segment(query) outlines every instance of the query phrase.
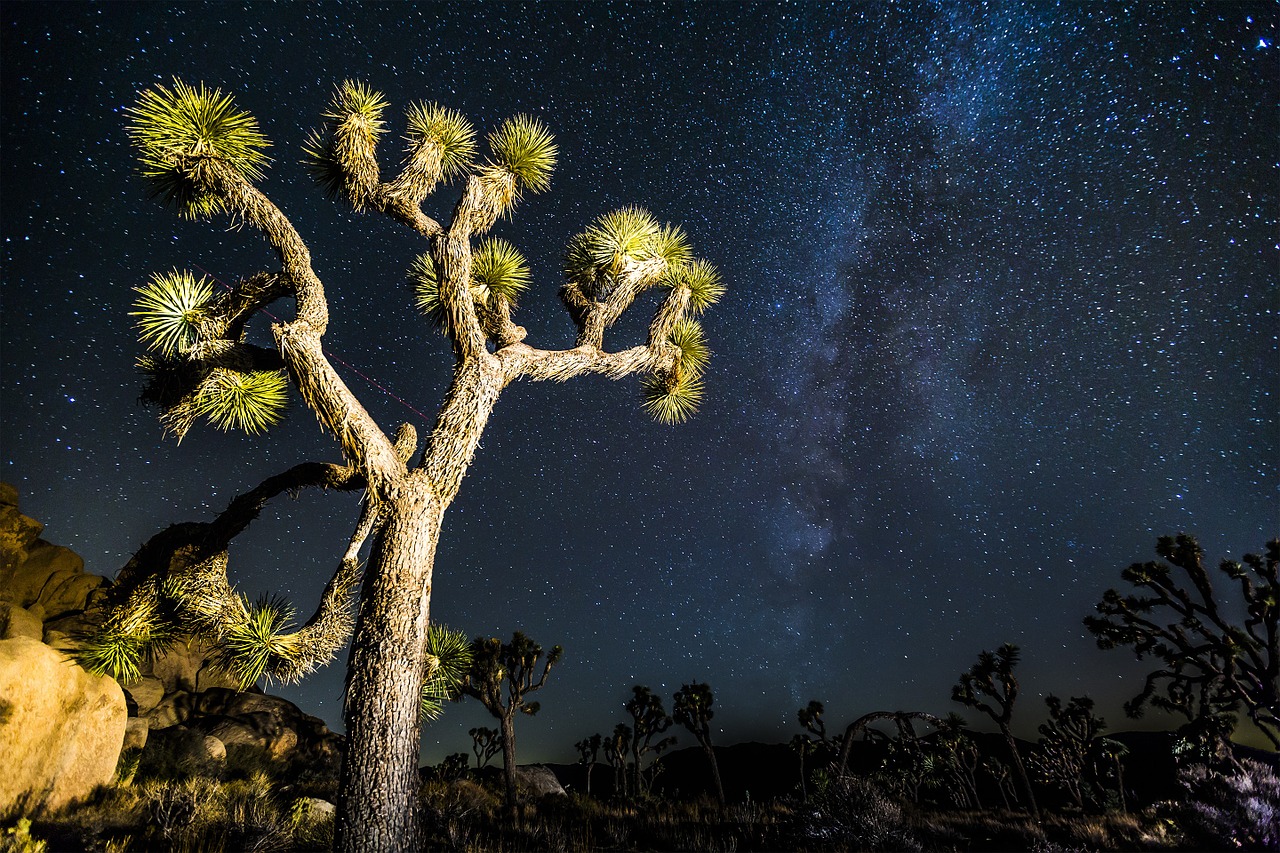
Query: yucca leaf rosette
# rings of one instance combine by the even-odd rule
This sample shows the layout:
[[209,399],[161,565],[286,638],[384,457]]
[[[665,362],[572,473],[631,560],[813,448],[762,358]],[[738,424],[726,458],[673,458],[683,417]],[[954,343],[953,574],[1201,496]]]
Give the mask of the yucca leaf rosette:
[[[498,301],[514,308],[520,295],[527,288],[531,275],[527,261],[519,251],[507,241],[497,238],[488,238],[478,244],[473,253],[469,289],[473,300],[480,308],[495,308]],[[437,325],[443,326],[445,321],[444,307],[440,297],[440,281],[435,262],[427,253],[415,258],[407,274],[414,289],[415,301],[419,309]]]
[[325,122],[323,128],[311,131],[304,144],[304,164],[317,182],[330,196],[345,195],[357,210],[362,209],[367,194],[379,182],[379,171],[375,155],[377,142],[387,129],[381,117],[388,104],[383,95],[361,81],[345,80],[336,87],[328,109],[323,115]]
[[175,270],[168,273],[157,274],[145,285],[136,289],[135,311],[130,312],[130,316],[136,317],[141,341],[150,349],[165,357],[185,352],[198,340],[198,320],[213,298],[214,291],[210,280],[204,277],[197,278],[189,271]]
[[458,112],[434,103],[415,103],[410,105],[406,115],[408,127],[406,138],[412,150],[424,145],[433,145],[438,154],[442,178],[447,180],[466,170],[474,160],[477,148],[474,128],[467,119]]
[[457,697],[472,664],[472,648],[464,633],[452,630],[444,626],[430,625],[425,645],[426,670],[424,675],[420,707],[421,716],[427,720],[437,719],[443,711],[443,703]]
[[288,379],[285,371],[242,371],[225,368],[214,368],[201,384],[194,401],[194,413],[205,417],[216,427],[224,431],[239,430],[252,434],[263,432],[283,418],[288,399]]
[[270,143],[260,131],[253,116],[236,108],[231,96],[201,84],[194,88],[176,77],[171,88],[158,84],[142,93],[134,106],[127,109],[128,118],[127,132],[138,154],[142,176],[151,184],[153,195],[176,207],[180,215],[187,218],[206,217],[223,209],[222,201],[213,193],[204,167],[213,162],[229,168],[250,182],[261,179],[268,158],[264,152]]
[[297,635],[291,630],[295,613],[291,605],[280,597],[264,597],[251,604],[242,598],[239,618],[232,619],[222,626],[215,646],[214,661],[219,667],[237,679],[241,689],[245,689],[264,679],[271,680],[282,665],[288,669],[303,653],[298,646]]

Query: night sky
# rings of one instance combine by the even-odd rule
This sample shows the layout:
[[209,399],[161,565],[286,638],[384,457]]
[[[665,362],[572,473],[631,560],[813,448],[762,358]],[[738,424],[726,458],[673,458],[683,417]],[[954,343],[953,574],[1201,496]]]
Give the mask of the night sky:
[[[171,522],[206,519],[265,477],[304,460],[340,461],[339,449],[301,404],[268,436],[225,435],[200,425],[178,446],[140,406],[131,289],[176,266],[229,281],[278,263],[257,233],[182,221],[145,195],[122,126],[138,89],[177,77],[230,90],[275,143],[264,189],[307,239],[334,314],[325,343],[340,372],[388,432],[408,419],[425,435],[452,371],[448,343],[417,315],[404,271],[424,246],[401,225],[327,201],[300,164],[302,143],[340,80],[357,77],[385,93],[392,106],[383,168],[397,163],[401,111],[411,100],[434,100],[467,114],[483,133],[516,112],[534,113],[555,132],[561,155],[550,193],[529,197],[495,231],[526,253],[536,277],[516,316],[537,347],[571,347],[574,329],[556,297],[565,242],[599,214],[632,203],[687,229],[697,253],[719,267],[729,292],[704,318],[714,357],[701,412],[682,427],[656,425],[641,410],[635,380],[512,385],[503,396],[440,540],[432,617],[471,635],[524,632],[567,653],[540,695],[542,713],[517,725],[522,760],[574,761],[573,742],[622,721],[631,685],[642,682],[669,697],[684,681],[708,681],[716,692],[718,741],[790,739],[798,706],[820,698],[834,727],[872,709],[956,710],[949,688],[982,650],[1013,641],[1025,650],[1016,729],[1029,736],[1045,715],[1041,695],[1093,695],[1114,729],[1143,672],[1124,651],[1099,652],[1080,622],[1128,563],[1151,558],[1157,535],[1195,533],[1213,561],[1257,550],[1280,530],[1277,182],[1277,7],[1274,3],[992,4],[924,4],[181,5],[4,3],[3,15],[3,467],[48,540],[76,549],[92,572],[113,576],[142,541]],[[283,592],[308,614],[343,551],[357,514],[357,494],[280,498],[232,549],[232,578],[245,593]],[[427,729],[426,759],[471,749],[466,729],[495,722],[470,700]],[[305,683],[277,691],[338,727],[344,658]],[[658,297],[654,293],[605,339],[615,349],[638,342]],[[427,201],[429,215],[446,217],[458,196],[456,183]],[[265,316],[252,339],[270,343]]]

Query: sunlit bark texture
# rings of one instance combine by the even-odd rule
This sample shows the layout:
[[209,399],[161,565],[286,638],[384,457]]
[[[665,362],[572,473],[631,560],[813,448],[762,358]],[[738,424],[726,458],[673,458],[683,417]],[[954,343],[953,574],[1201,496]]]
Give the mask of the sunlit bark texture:
[[[533,275],[515,245],[485,235],[500,218],[510,217],[524,194],[548,190],[558,151],[549,130],[536,119],[524,115],[507,120],[487,136],[487,153],[481,153],[471,124],[453,110],[425,102],[407,107],[400,168],[386,180],[379,159],[387,104],[382,95],[357,82],[343,82],[304,148],[311,174],[326,191],[357,210],[383,214],[421,237],[423,253],[405,263],[425,321],[438,325],[452,346],[454,374],[424,448],[408,424],[389,436],[335,371],[322,346],[331,306],[306,244],[287,217],[256,186],[266,168],[268,143],[253,117],[237,108],[228,94],[177,81],[145,90],[129,112],[128,131],[152,193],[189,219],[221,216],[262,236],[278,256],[278,268],[251,272],[221,291],[209,279],[179,270],[159,274],[140,286],[134,315],[147,353],[139,362],[149,379],[143,398],[158,408],[164,430],[181,441],[198,422],[259,434],[279,421],[289,397],[296,394],[334,439],[343,454],[341,464],[303,463],[247,492],[213,523],[173,527],[148,543],[126,570],[102,630],[86,644],[84,659],[101,671],[122,673],[169,640],[195,633],[214,644],[246,685],[262,678],[296,678],[326,660],[350,638],[356,601],[345,715],[349,752],[341,783],[336,850],[416,850],[414,807],[421,714],[447,696],[467,645],[441,641],[429,621],[433,561],[444,512],[455,497],[503,388],[517,380],[562,380],[589,374],[641,379],[644,409],[664,424],[680,422],[697,407],[709,352],[697,316],[724,292],[714,268],[693,256],[683,232],[634,207],[604,214],[573,238],[566,250],[560,296],[577,335],[572,348],[537,349],[511,318]],[[273,496],[306,487],[365,490],[364,506],[315,617],[295,631],[281,602],[247,603],[228,581],[226,546]],[[618,350],[605,347],[606,333],[639,295],[653,288],[663,293],[644,340]],[[268,305],[280,318],[271,327],[275,348],[250,345],[245,328]],[[432,219],[421,206],[451,180],[459,186],[449,215]],[[370,546],[367,565],[359,565],[366,539]]]

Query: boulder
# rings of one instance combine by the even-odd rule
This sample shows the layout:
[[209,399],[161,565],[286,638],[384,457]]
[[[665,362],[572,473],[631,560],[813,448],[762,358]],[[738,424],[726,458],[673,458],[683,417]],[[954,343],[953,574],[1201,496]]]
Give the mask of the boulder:
[[112,781],[125,735],[127,712],[123,691],[111,677],[90,675],[66,656],[31,638],[0,639],[0,755],[4,756],[4,773],[0,775],[0,820],[16,815],[30,815],[59,809],[89,795],[98,786]]
[[518,788],[527,795],[536,798],[552,795],[565,795],[566,793],[555,775],[548,767],[541,765],[526,765],[516,767],[516,779]]
[[133,716],[129,716],[127,720],[122,750],[139,749],[145,748],[149,733],[149,727],[146,719]]
[[0,586],[7,586],[7,582],[19,565],[23,562],[30,547],[39,538],[44,525],[20,513],[18,506],[18,494],[15,487],[8,483],[0,482]]
[[158,706],[165,697],[165,691],[163,683],[155,677],[143,676],[137,680],[123,685],[127,698],[131,704],[131,712],[136,716],[145,716]]
[[28,610],[10,602],[0,600],[0,639],[13,639],[22,637],[39,641],[43,635],[43,626],[39,617]]

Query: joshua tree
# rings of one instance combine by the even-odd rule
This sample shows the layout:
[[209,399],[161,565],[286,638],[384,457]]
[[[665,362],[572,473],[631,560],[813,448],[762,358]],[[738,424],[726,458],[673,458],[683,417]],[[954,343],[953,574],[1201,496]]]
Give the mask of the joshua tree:
[[711,707],[714,701],[714,697],[710,687],[704,683],[684,684],[673,698],[673,717],[675,722],[689,730],[702,747],[710,765],[718,802],[721,806],[725,806],[726,800],[716,757],[711,741],[709,723],[714,715]]
[[624,723],[618,723],[611,735],[603,744],[605,756],[613,772],[615,796],[620,795],[625,797],[627,793],[628,776],[627,772],[629,751],[633,736],[632,728]]
[[[323,487],[366,490],[363,514],[314,621],[290,635],[278,609],[250,608],[226,580],[225,544],[243,525],[240,517],[191,542],[174,532],[126,573],[108,627],[113,646],[131,661],[194,625],[214,640],[266,661],[262,671],[292,678],[332,656],[349,634],[340,613],[358,589],[359,605],[348,671],[345,711],[348,751],[340,787],[335,850],[391,850],[417,847],[413,810],[420,734],[419,701],[428,672],[427,643],[434,555],[445,511],[454,499],[502,390],[513,381],[565,380],[582,375],[642,376],[646,410],[663,422],[681,421],[697,406],[708,349],[695,316],[724,292],[712,266],[693,258],[684,233],[633,207],[605,214],[568,243],[560,296],[578,335],[571,349],[545,350],[525,344],[526,330],[511,321],[515,301],[532,276],[512,244],[483,237],[526,193],[547,190],[558,153],[551,134],[537,119],[517,115],[488,135],[489,156],[477,159],[474,130],[460,114],[434,104],[414,104],[407,109],[404,158],[395,177],[383,181],[378,158],[387,103],[381,94],[356,81],[338,86],[320,127],[305,144],[308,162],[321,187],[359,211],[380,212],[419,236],[425,251],[408,269],[421,309],[443,330],[452,348],[455,371],[424,449],[409,426],[391,436],[375,421],[337,373],[322,348],[331,306],[306,244],[287,217],[255,186],[267,164],[267,142],[254,119],[220,91],[176,82],[147,89],[129,111],[129,134],[153,193],[189,219],[222,216],[259,232],[279,257],[279,268],[250,274],[218,294],[207,280],[181,271],[157,276],[141,290],[136,315],[149,355],[141,362],[151,381],[143,397],[160,408],[162,426],[180,439],[202,418],[222,428],[260,432],[280,419],[291,386],[341,448],[344,465],[303,464],[251,493],[263,501],[288,488]],[[644,290],[666,289],[642,345],[607,351],[603,335]],[[285,315],[271,326],[274,348],[248,344],[245,329],[259,310],[279,301]],[[444,180],[461,180],[461,191],[449,215],[438,222],[421,207]],[[199,613],[202,621],[164,618],[180,607]],[[366,568],[360,572],[357,554],[367,538],[373,540]]]
[[497,638],[476,638],[472,643],[472,667],[461,687],[462,693],[477,699],[499,722],[504,765],[505,791],[505,808],[509,818],[515,819],[517,808],[516,770],[514,720],[517,713],[534,716],[540,708],[540,702],[526,702],[527,695],[543,688],[551,670],[561,659],[564,650],[559,646],[552,647],[543,660],[543,648],[517,630],[509,643],[503,643]]
[[575,744],[575,748],[579,754],[579,763],[585,766],[585,794],[590,797],[592,771],[598,759],[603,740],[601,734],[597,733]]
[[816,700],[810,700],[807,706],[798,710],[797,715],[800,726],[814,736],[818,742],[826,746],[831,746],[832,742],[827,736],[825,724],[823,717],[825,710],[823,703]]
[[[1016,775],[1031,814],[1038,820],[1039,811],[1029,779],[1010,727],[1013,709],[1019,690],[1019,684],[1012,671],[1021,658],[1018,646],[1006,643],[994,652],[982,651],[976,664],[961,675],[959,683],[953,687],[952,700],[981,711],[996,723],[1006,741]],[[995,704],[988,704],[983,697],[990,699]]]
[[[1180,714],[1204,729],[1215,729],[1208,718],[1229,715],[1242,706],[1250,719],[1280,750],[1280,583],[1276,578],[1280,559],[1280,538],[1267,542],[1265,557],[1246,553],[1240,562],[1225,560],[1218,567],[1230,586],[1239,584],[1240,605],[1218,596],[1203,561],[1204,552],[1192,536],[1160,537],[1155,550],[1166,562],[1133,563],[1121,575],[1139,591],[1127,596],[1112,588],[1106,591],[1096,610],[1102,615],[1085,617],[1085,624],[1103,649],[1131,646],[1138,659],[1151,655],[1160,666],[1148,675],[1142,692],[1125,705],[1127,714],[1139,716],[1147,704]],[[1244,612],[1243,625],[1236,622],[1235,611]]]
[[806,757],[813,753],[816,747],[816,742],[806,734],[795,734],[789,743],[790,748],[797,754],[799,761],[800,787],[802,801],[807,801]]
[[1042,782],[1061,788],[1069,794],[1077,807],[1084,807],[1087,787],[1091,782],[1087,776],[1096,782],[1100,776],[1097,766],[1098,759],[1102,757],[1102,732],[1106,727],[1105,721],[1093,714],[1094,702],[1087,697],[1072,697],[1065,707],[1059,698],[1051,694],[1045,698],[1049,719],[1038,727],[1041,737],[1031,757],[1031,763]]
[[502,750],[502,740],[501,733],[497,730],[484,727],[471,728],[468,733],[473,738],[473,752],[476,756],[478,768],[486,766],[493,756]]
[[632,796],[641,796],[646,789],[642,786],[644,757],[651,753],[656,757],[676,742],[676,737],[667,737],[654,742],[654,738],[668,730],[674,721],[664,710],[661,697],[650,690],[647,686],[634,685],[632,698],[626,703],[625,708],[632,718],[631,739],[629,744],[630,766],[632,776],[631,787]]

